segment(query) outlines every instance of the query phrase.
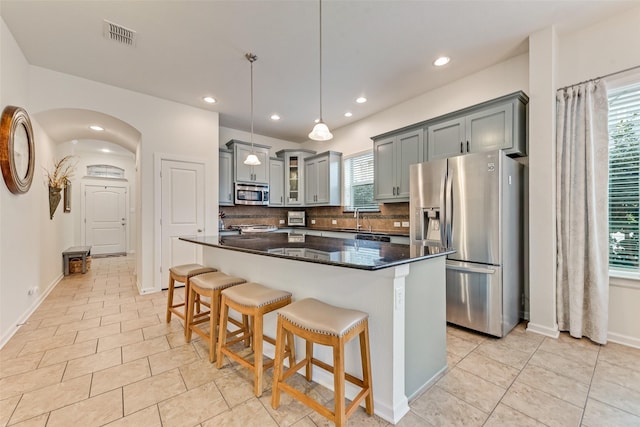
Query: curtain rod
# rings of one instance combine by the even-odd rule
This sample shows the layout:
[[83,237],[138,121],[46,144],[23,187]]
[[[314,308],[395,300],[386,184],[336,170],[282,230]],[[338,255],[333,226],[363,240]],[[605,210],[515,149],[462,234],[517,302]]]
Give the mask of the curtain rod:
[[586,83],[599,80],[630,71],[637,69],[640,69],[640,65],[630,67],[626,69],[614,72],[598,77],[580,82],[562,87],[556,90],[559,91],[564,90],[572,87],[580,85]]

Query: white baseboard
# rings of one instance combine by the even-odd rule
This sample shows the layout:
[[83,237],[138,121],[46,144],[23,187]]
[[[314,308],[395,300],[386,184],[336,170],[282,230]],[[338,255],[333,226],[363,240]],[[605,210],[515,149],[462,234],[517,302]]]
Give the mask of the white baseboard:
[[24,314],[17,319],[16,323],[16,327],[10,330],[0,338],[0,350],[15,334],[19,329],[19,327],[26,323],[29,318],[41,304],[60,281],[64,276],[61,274],[50,283],[46,287],[43,292],[39,294],[38,298],[33,301],[33,302],[25,312]]
[[635,348],[640,349],[640,339],[635,337],[625,335],[612,332],[608,332],[608,341],[627,346]]
[[542,335],[557,339],[560,333],[557,324],[554,329],[543,325],[535,324],[533,322],[529,322],[527,326],[526,330],[532,332]]

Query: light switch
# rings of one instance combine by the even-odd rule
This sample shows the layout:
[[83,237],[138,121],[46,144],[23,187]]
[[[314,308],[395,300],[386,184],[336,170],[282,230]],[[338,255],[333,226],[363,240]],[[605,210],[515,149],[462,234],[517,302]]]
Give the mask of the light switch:
[[337,225],[337,220],[332,220],[332,225]]
[[394,227],[401,227],[401,222],[395,222],[393,223]]
[[313,225],[316,223],[315,219],[312,219],[311,222],[312,226]]
[[285,223],[285,220],[284,219],[280,219],[279,221],[279,225],[280,223],[281,225]]
[[402,223],[402,227],[408,227],[410,226],[409,221],[403,221]]

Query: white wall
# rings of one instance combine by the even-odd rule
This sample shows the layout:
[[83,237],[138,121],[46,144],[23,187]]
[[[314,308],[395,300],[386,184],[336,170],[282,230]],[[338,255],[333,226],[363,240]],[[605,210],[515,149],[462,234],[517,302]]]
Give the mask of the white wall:
[[308,141],[303,144],[303,148],[319,151],[335,150],[347,155],[374,148],[371,137],[432,118],[482,102],[521,90],[528,92],[528,57],[524,54],[488,68],[479,72],[414,98],[371,116],[358,121],[348,126],[331,130],[335,138],[326,142]]
[[[61,240],[63,225],[59,218],[49,219],[48,206],[48,191],[41,166],[43,159],[50,158],[55,148],[53,143],[33,119],[35,111],[29,98],[28,63],[2,20],[0,20],[0,101],[2,108],[8,105],[24,107],[31,117],[34,134],[36,163],[32,185],[28,193],[17,195],[10,193],[3,181],[0,185],[0,346],[4,344],[16,330],[17,324],[25,320],[61,276]],[[28,290],[36,287],[37,291],[29,295]]]
[[[65,235],[71,240],[67,246],[78,245],[84,245],[83,232],[84,222],[81,214],[82,210],[82,183],[98,183],[108,185],[110,181],[102,179],[96,182],[96,178],[86,177],[87,165],[104,164],[118,167],[124,169],[124,181],[118,180],[119,184],[128,186],[127,200],[128,206],[128,228],[127,253],[135,253],[136,219],[136,172],[135,155],[114,144],[102,141],[80,140],[75,144],[69,141],[58,145],[58,158],[65,154],[73,155],[76,162],[76,167],[74,175],[71,180],[72,187],[71,203],[72,207],[70,213],[63,213],[65,220]],[[112,149],[110,153],[99,152],[97,148],[102,146]]]
[[[205,212],[217,211],[218,165],[218,113],[204,110],[87,80],[37,67],[29,67],[30,89],[34,95],[34,112],[45,111],[63,107],[87,109],[111,115],[129,124],[142,134],[139,155],[140,186],[141,190],[138,216],[140,224],[140,241],[138,263],[138,285],[141,292],[155,292],[161,289],[158,260],[160,248],[159,235],[159,211],[156,206],[159,195],[155,194],[154,182],[160,172],[155,170],[154,158],[159,155],[199,158],[205,162]],[[215,229],[215,215],[206,215],[205,229]]]
[[[289,149],[302,148],[299,143],[278,139],[256,134],[254,133],[253,143],[264,145],[271,147],[270,152],[270,157],[275,157],[277,151],[284,149]],[[219,140],[220,148],[227,149],[226,144],[229,140],[234,139],[240,140],[246,142],[250,142],[250,133],[244,131],[223,127],[219,127]]]
[[[564,86],[634,67],[640,66],[640,6],[624,13],[560,38],[558,64],[558,86]],[[609,339],[615,341],[635,346],[640,348],[640,281],[611,278],[610,282]],[[636,75],[640,81],[640,70],[634,70]],[[614,80],[620,76],[611,76],[608,81]]]

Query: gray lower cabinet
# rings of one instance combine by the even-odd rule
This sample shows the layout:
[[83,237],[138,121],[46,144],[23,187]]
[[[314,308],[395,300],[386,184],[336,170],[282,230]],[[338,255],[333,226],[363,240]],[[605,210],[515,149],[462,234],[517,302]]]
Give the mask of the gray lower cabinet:
[[234,205],[233,174],[233,152],[230,150],[219,149],[219,205],[224,206],[229,206]]
[[334,151],[328,151],[304,159],[304,171],[305,204],[311,206],[324,205],[333,206],[337,206],[341,205],[341,182],[342,154]]
[[269,206],[276,206],[280,207],[285,205],[284,200],[284,160],[279,158],[269,158],[269,165],[270,169],[269,176]]
[[504,97],[429,121],[426,130],[426,137],[428,149],[428,160],[441,159],[467,153],[480,152],[501,149],[510,155],[526,155],[526,106],[528,99],[522,92]]
[[[269,146],[257,144],[251,144],[243,141],[235,140],[231,140],[226,144],[229,149],[233,150],[234,162],[234,182],[269,184]],[[257,156],[261,163],[260,165],[254,166],[244,164],[244,161],[251,152]]]
[[409,165],[421,162],[425,160],[423,133],[422,127],[405,131],[400,134],[380,139],[374,141],[374,199],[381,201],[409,201]]

